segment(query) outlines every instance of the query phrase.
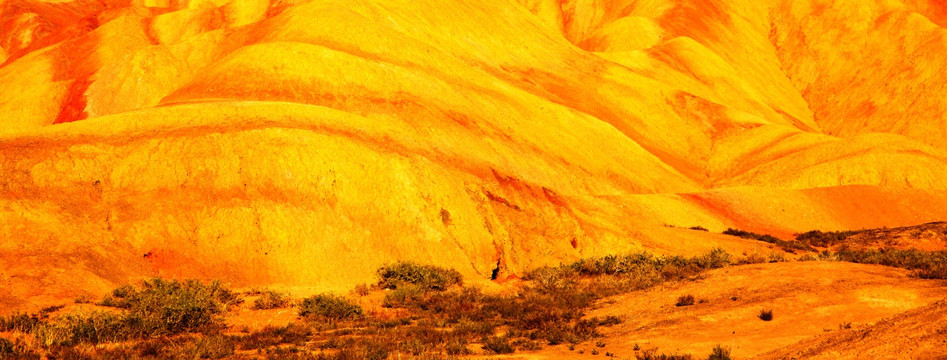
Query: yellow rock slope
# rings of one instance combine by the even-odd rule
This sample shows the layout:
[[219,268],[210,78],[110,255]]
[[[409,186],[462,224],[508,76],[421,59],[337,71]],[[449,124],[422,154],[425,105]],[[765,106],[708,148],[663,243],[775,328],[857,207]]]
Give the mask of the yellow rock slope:
[[671,253],[691,253],[719,245],[737,251],[757,245],[719,235],[665,227],[702,225],[716,232],[734,226],[786,236],[798,231],[908,225],[944,219],[947,211],[947,164],[944,62],[947,57],[944,7],[934,0],[802,1],[698,0],[607,1],[505,0],[464,1],[352,0],[270,1],[164,0],[70,1],[0,0],[0,287],[0,308],[47,302],[152,275],[225,279],[239,285],[280,284],[310,291],[338,290],[371,280],[376,266],[401,258],[454,266],[472,279],[514,276],[531,267],[584,256],[646,249]]

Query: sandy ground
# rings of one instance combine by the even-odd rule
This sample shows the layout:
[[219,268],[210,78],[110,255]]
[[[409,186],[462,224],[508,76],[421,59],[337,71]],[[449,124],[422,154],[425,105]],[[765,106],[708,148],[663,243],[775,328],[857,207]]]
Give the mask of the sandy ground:
[[[648,290],[604,299],[590,316],[616,315],[625,319],[622,324],[604,330],[603,347],[597,347],[594,340],[569,350],[567,346],[557,346],[516,357],[533,359],[594,358],[610,353],[619,358],[634,358],[636,344],[643,350],[657,347],[663,353],[689,353],[699,358],[705,357],[716,344],[730,347],[734,358],[754,358],[785,347],[792,348],[767,354],[764,358],[793,358],[792,352],[805,351],[825,341],[830,341],[825,358],[864,358],[868,352],[849,351],[838,353],[831,350],[852,347],[875,349],[874,356],[910,356],[922,358],[931,354],[924,338],[906,338],[911,329],[900,330],[901,324],[923,325],[927,313],[936,313],[936,320],[945,317],[944,303],[929,305],[947,297],[947,282],[909,278],[906,271],[878,266],[845,263],[789,262],[733,267],[714,271],[699,280],[668,284]],[[692,294],[699,301],[694,306],[675,307],[678,296]],[[760,309],[773,309],[774,319],[768,322],[757,319]],[[901,347],[883,346],[893,340],[912,346]],[[917,309],[927,309],[922,314],[910,316],[901,314]],[[945,329],[941,329],[937,339],[945,339]],[[872,328],[873,324],[887,324],[882,329]],[[849,322],[852,329],[839,329]],[[590,354],[595,348],[599,355]]]

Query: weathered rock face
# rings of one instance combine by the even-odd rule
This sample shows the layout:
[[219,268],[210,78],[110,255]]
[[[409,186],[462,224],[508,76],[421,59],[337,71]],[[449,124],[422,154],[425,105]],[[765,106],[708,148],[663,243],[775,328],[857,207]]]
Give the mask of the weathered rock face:
[[0,294],[0,305],[14,306],[25,299],[53,299],[149,275],[224,278],[239,284],[280,284],[315,289],[341,289],[370,280],[377,265],[400,258],[454,265],[470,277],[512,276],[534,266],[580,256],[643,249],[689,253],[717,245],[750,246],[724,237],[664,227],[701,225],[716,230],[734,226],[786,235],[796,231],[902,225],[941,220],[947,215],[947,136],[945,7],[936,1],[576,1],[509,0],[463,1],[69,1],[7,0],[0,7],[0,263],[5,294]]

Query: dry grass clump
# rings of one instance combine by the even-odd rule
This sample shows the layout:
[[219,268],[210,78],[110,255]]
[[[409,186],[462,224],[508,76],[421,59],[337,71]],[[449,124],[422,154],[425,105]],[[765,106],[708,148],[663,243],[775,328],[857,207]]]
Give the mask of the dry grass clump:
[[758,313],[757,317],[762,320],[765,321],[769,321],[773,320],[773,310],[771,309],[763,309]]
[[362,308],[357,304],[343,297],[327,294],[318,294],[305,299],[300,303],[298,313],[300,317],[319,320],[347,320],[360,318],[364,314]]
[[675,305],[678,307],[689,306],[693,305],[695,303],[695,299],[693,295],[687,294],[689,295],[683,295],[679,297]]
[[285,344],[290,344],[296,346],[303,346],[311,336],[315,334],[312,328],[305,324],[295,323],[291,323],[285,326],[268,326],[260,330],[237,339],[237,347],[242,350],[261,350]]
[[483,343],[483,349],[487,351],[492,354],[507,354],[512,353],[515,351],[508,337],[502,336],[492,336],[484,338]]
[[272,291],[263,291],[253,303],[251,308],[255,310],[262,310],[286,308],[290,306],[291,300],[287,295]]
[[726,348],[720,345],[716,345],[713,349],[711,354],[708,356],[708,360],[731,360],[731,352],[730,348],[726,347]]
[[9,359],[38,360],[42,357],[35,350],[30,348],[22,339],[18,339],[15,341],[11,341],[5,338],[0,337],[0,359]]

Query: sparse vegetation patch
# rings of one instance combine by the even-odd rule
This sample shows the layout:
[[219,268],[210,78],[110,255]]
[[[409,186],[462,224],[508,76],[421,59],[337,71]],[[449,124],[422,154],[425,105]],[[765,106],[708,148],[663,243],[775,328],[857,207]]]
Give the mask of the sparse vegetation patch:
[[302,318],[315,319],[342,320],[359,318],[363,315],[363,311],[360,306],[342,297],[329,294],[320,294],[304,299],[300,304],[298,313]]
[[915,276],[925,279],[947,279],[947,251],[925,251],[914,249],[867,249],[863,250],[843,249],[832,254],[837,260],[865,264],[875,264],[908,269],[914,271]]
[[777,238],[773,236],[755,233],[732,228],[728,228],[723,234],[749,239],[756,240],[776,245],[783,250],[790,253],[794,253],[797,251],[815,251],[815,249],[807,243],[799,241],[788,241]]
[[273,291],[264,291],[260,293],[260,297],[253,302],[252,309],[259,310],[274,309],[285,308],[290,306],[291,299],[286,295]]
[[377,271],[380,278],[378,285],[386,289],[396,289],[401,286],[410,285],[416,286],[430,290],[446,290],[448,287],[461,284],[462,276],[456,270],[443,268],[430,265],[422,265],[411,262],[400,262],[383,266]]
[[[320,294],[304,299],[296,305],[299,316],[305,321],[233,335],[224,333],[222,314],[241,301],[238,296],[218,283],[153,279],[136,286],[121,286],[97,303],[100,309],[59,314],[58,307],[35,314],[15,314],[0,318],[0,329],[32,335],[30,344],[0,341],[0,351],[5,356],[14,352],[17,359],[31,354],[53,358],[104,359],[140,358],[175,359],[259,358],[268,359],[387,359],[395,357],[407,359],[442,359],[456,356],[506,354],[560,344],[575,346],[600,337],[599,328],[622,323],[619,317],[585,317],[595,300],[615,294],[643,289],[665,282],[690,278],[707,270],[727,266],[733,260],[724,250],[716,249],[698,257],[656,256],[646,253],[585,259],[570,264],[536,269],[525,274],[522,288],[516,293],[500,295],[486,294],[474,287],[462,286],[462,279],[457,271],[409,263],[389,265],[380,269],[377,289],[387,289],[383,304],[391,311],[367,314],[353,299],[331,294]],[[291,300],[282,294],[267,291],[247,295],[259,297],[248,307],[252,309],[287,307]],[[608,350],[604,341],[595,341],[591,353]],[[657,359],[684,359],[683,355],[653,355]],[[381,314],[401,314],[391,319]],[[104,343],[108,346],[87,346]]]
[[825,248],[843,244],[846,239],[852,236],[865,232],[865,230],[829,232],[824,232],[816,230],[796,235],[796,240],[815,247],[821,247]]
[[731,360],[731,352],[730,348],[721,346],[722,345],[718,345],[713,348],[712,353],[708,356],[708,360]]

